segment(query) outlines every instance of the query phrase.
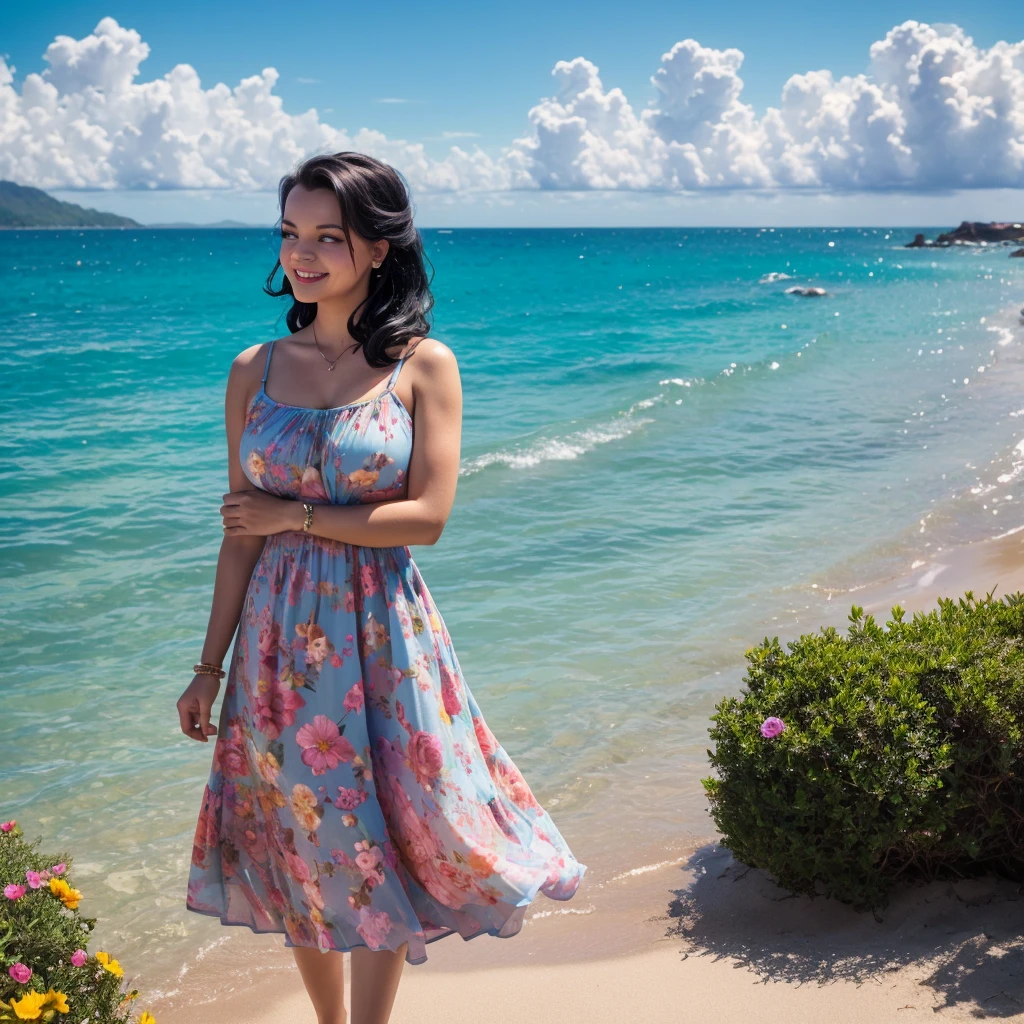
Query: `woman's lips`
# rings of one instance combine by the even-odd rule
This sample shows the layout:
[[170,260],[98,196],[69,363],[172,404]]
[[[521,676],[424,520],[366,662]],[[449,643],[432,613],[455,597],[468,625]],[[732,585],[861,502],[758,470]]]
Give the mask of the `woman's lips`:
[[328,276],[327,273],[321,273],[314,277],[302,277],[296,272],[295,274],[296,280],[306,283],[314,283]]

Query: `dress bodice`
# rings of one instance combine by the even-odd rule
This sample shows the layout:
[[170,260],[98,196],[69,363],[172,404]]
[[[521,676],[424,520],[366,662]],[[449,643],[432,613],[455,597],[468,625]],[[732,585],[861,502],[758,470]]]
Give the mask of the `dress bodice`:
[[287,405],[270,398],[265,389],[274,342],[270,342],[261,386],[248,408],[239,450],[243,472],[256,487],[278,496],[326,504],[355,504],[397,499],[407,494],[407,477],[412,448],[413,426],[410,414],[393,389],[406,356],[398,360],[384,390],[369,400],[326,409]]

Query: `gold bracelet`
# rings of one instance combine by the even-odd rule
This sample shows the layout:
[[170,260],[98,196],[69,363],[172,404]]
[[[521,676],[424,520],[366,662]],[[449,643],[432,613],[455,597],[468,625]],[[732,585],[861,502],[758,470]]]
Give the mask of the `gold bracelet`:
[[194,674],[206,674],[213,675],[220,679],[224,678],[225,674],[224,670],[220,666],[210,663],[199,662],[193,666],[193,670]]
[[308,532],[312,526],[315,507],[313,504],[304,502],[303,505],[305,512],[305,517],[303,525],[303,532]]

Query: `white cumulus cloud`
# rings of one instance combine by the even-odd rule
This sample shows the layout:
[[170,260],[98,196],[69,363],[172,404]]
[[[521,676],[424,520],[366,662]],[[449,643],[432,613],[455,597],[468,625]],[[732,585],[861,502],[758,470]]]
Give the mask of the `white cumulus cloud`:
[[870,47],[865,73],[837,78],[825,68],[792,75],[783,86],[779,104],[759,116],[743,99],[742,52],[734,48],[718,50],[687,38],[671,46],[651,78],[652,98],[638,111],[619,88],[605,88],[596,65],[582,56],[554,65],[554,91],[529,110],[530,130],[494,155],[453,145],[441,160],[428,156],[422,145],[364,129],[352,134],[323,122],[316,108],[290,115],[274,92],[279,72],[268,67],[230,87],[220,82],[205,90],[194,67],[180,63],[160,79],[140,81],[140,67],[151,51],[138,33],[107,16],[82,40],[59,35],[45,52],[46,70],[27,75],[18,92],[11,67],[0,57],[0,177],[44,188],[276,190],[278,179],[307,154],[353,148],[398,166],[419,193],[528,189],[675,191],[721,189],[843,189],[1024,188],[1024,41],[981,48],[957,26],[906,21]]

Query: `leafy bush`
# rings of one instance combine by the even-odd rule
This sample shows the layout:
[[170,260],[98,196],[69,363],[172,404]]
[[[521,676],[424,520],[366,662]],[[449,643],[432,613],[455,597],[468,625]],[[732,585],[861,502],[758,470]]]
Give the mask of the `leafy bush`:
[[[132,1019],[137,990],[122,991],[123,970],[117,960],[103,950],[91,956],[87,953],[88,935],[95,928],[95,919],[82,916],[77,908],[84,897],[69,881],[70,858],[65,854],[55,856],[39,854],[39,840],[28,843],[14,820],[0,824],[0,1021],[61,1021],[95,1024],[125,1024]],[[152,1015],[143,1011],[137,1024],[156,1024]]]
[[864,910],[884,905],[888,889],[900,878],[930,879],[993,872],[1017,879],[1024,877],[1024,595],[1017,593],[997,602],[990,593],[979,602],[969,590],[960,600],[940,599],[936,610],[916,613],[909,623],[897,604],[885,629],[853,605],[847,637],[831,626],[780,647],[777,637],[749,650],[742,698],[726,698],[717,705],[710,734],[717,748],[708,752],[715,776],[703,780],[713,818],[727,845],[742,862],[769,871],[780,885],[798,894],[826,893]]

